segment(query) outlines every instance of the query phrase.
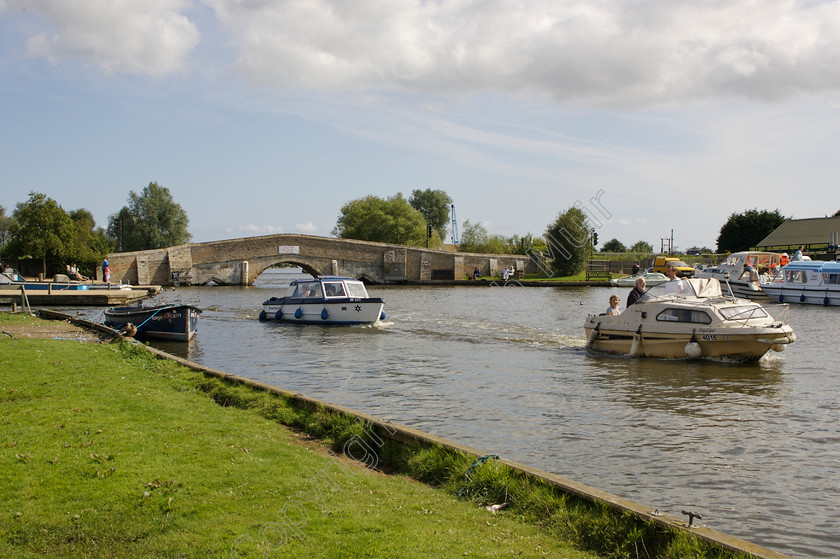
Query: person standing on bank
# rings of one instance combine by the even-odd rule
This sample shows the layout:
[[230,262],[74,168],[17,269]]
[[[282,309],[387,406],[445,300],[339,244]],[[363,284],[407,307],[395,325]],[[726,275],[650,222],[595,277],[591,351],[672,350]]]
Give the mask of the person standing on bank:
[[629,294],[627,299],[626,308],[628,308],[640,299],[645,292],[646,285],[646,281],[642,276],[636,279],[634,287]]
[[103,274],[103,280],[104,282],[109,284],[110,282],[110,268],[109,263],[107,259],[106,258],[103,262],[102,266]]

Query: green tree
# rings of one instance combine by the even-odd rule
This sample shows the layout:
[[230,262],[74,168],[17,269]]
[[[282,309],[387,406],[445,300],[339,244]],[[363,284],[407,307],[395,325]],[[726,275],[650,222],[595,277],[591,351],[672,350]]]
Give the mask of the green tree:
[[[426,222],[422,213],[414,208],[399,194],[390,198],[384,199],[372,195],[346,203],[341,209],[341,213],[332,234],[341,238],[371,241],[412,246],[426,246]],[[435,246],[439,246],[440,238],[430,240]]]
[[2,206],[0,206],[0,255],[4,254],[4,247],[11,237],[11,232],[12,226],[15,222],[14,218],[10,216],[6,216],[6,209]]
[[450,210],[452,201],[448,194],[441,190],[427,189],[423,191],[414,189],[408,203],[415,209],[419,211],[423,214],[427,224],[431,225],[441,239],[445,239],[450,216]]
[[46,276],[48,271],[63,271],[66,264],[68,246],[72,241],[75,227],[70,217],[56,201],[41,193],[31,192],[27,202],[18,204],[13,214],[15,220],[10,230],[11,239],[7,243],[6,252],[8,256],[19,259],[36,258],[41,260],[41,272]]
[[459,252],[466,252],[490,254],[508,254],[512,252],[511,248],[510,241],[499,235],[490,235],[484,226],[479,222],[473,224],[469,220],[465,220],[463,223],[460,241],[458,248]]
[[547,255],[552,270],[556,275],[565,277],[575,275],[584,270],[587,259],[591,256],[593,230],[586,216],[583,211],[574,206],[559,215],[555,222],[548,226],[545,236],[547,248]]
[[778,209],[772,211],[752,209],[739,214],[733,213],[722,227],[717,240],[717,251],[721,253],[747,250],[754,246],[782,224],[787,218],[779,213]]
[[619,253],[623,253],[627,251],[627,248],[617,239],[614,238],[604,244],[601,249],[601,252]]
[[91,213],[84,209],[70,211],[69,216],[74,226],[74,234],[66,246],[66,259],[76,263],[81,272],[86,276],[94,277],[97,269],[105,255],[113,250],[114,242],[106,236],[104,229],[96,227],[95,221]]
[[118,212],[110,216],[106,235],[116,242],[116,247],[122,251],[130,251],[162,248],[186,243],[192,238],[188,231],[189,219],[184,209],[175,202],[169,190],[152,181],[139,195],[132,191],[129,194],[129,203]]
[[630,247],[629,251],[635,253],[644,254],[648,254],[653,253],[653,246],[649,243],[645,241],[638,241]]

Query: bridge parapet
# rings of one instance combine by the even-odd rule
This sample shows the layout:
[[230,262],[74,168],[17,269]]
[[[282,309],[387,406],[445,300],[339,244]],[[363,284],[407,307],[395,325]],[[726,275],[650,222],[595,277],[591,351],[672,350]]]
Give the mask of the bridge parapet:
[[267,267],[283,264],[297,265],[313,275],[345,275],[363,279],[371,283],[394,283],[462,279],[477,266],[483,275],[497,275],[500,268],[514,265],[516,269],[531,272],[537,268],[526,255],[495,255],[460,253],[353,240],[293,234],[281,234],[181,245],[162,249],[112,254],[108,256],[111,267],[112,280],[135,284],[178,285],[202,285],[212,282],[229,285],[251,285]]

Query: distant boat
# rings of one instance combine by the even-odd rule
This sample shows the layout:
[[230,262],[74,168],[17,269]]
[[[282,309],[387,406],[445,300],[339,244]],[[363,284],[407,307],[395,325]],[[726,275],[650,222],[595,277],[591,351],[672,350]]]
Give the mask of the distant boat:
[[136,328],[136,337],[188,342],[193,338],[198,328],[198,320],[202,309],[186,304],[167,304],[150,307],[136,306],[129,307],[111,308],[104,311],[105,325],[116,330]]
[[260,321],[273,320],[305,324],[344,325],[374,323],[385,318],[383,299],[376,297],[369,297],[363,282],[349,277],[321,276],[317,278],[293,280],[290,284],[285,297],[272,297],[263,303],[263,309],[259,316]]
[[834,261],[812,261],[793,261],[782,268],[780,272],[773,278],[760,284],[761,289],[770,297],[780,302],[836,306],[840,305],[840,262]]
[[634,287],[637,279],[641,277],[645,279],[647,287],[655,286],[670,281],[663,273],[643,271],[638,274],[610,280],[610,285],[616,287]]
[[760,286],[761,282],[767,282],[774,275],[776,270],[781,269],[781,257],[779,253],[755,251],[743,251],[733,253],[726,257],[722,262],[715,266],[709,266],[697,272],[694,277],[717,279],[722,284],[729,284],[733,294],[737,297],[756,299],[767,297]]

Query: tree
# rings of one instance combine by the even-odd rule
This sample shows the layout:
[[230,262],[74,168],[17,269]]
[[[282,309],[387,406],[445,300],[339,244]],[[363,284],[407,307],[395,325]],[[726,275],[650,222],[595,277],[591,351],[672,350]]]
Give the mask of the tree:
[[717,241],[717,249],[719,253],[743,251],[755,246],[763,239],[788,219],[780,213],[778,209],[772,211],[752,209],[739,214],[732,213],[728,220],[721,228]]
[[66,245],[66,260],[76,262],[81,272],[85,275],[93,277],[100,263],[106,254],[112,251],[114,247],[114,241],[108,238],[103,228],[97,228],[92,214],[86,209],[70,211],[69,216],[74,226],[74,235]]
[[[349,202],[341,208],[341,213],[332,234],[341,238],[371,241],[412,246],[426,246],[426,222],[422,213],[414,208],[399,194],[390,198],[384,199],[374,196],[369,196]],[[441,240],[433,239],[435,246],[439,246]]]
[[507,254],[512,252],[509,242],[500,235],[490,235],[484,226],[479,222],[473,224],[469,220],[465,220],[463,224],[461,237],[458,247],[459,252],[468,252],[490,254]]
[[0,206],[0,254],[3,254],[3,249],[4,247],[11,237],[11,228],[15,221],[13,217],[9,216],[6,216],[6,209],[2,206]]
[[165,187],[160,186],[155,182],[151,182],[139,195],[130,191],[128,206],[124,207],[117,213],[110,216],[106,235],[115,241],[118,249],[122,251],[131,251],[161,248],[187,243],[191,237],[188,231],[189,220],[185,211],[179,204],[175,203],[170,191]]
[[653,246],[645,241],[638,241],[628,250],[633,253],[646,254],[653,253]]
[[446,238],[447,228],[449,222],[452,200],[443,190],[437,190],[427,189],[424,191],[418,190],[414,190],[409,200],[409,204],[424,215],[426,222],[430,225],[438,232],[438,236],[442,239]]
[[550,264],[553,272],[560,276],[570,276],[578,274],[585,268],[585,264],[591,253],[592,248],[591,241],[593,230],[586,216],[583,211],[573,206],[565,212],[560,214],[554,223],[549,226],[545,234]]
[[605,243],[601,249],[601,252],[622,253],[626,252],[627,248],[617,239],[613,238]]
[[41,193],[31,192],[27,202],[18,204],[13,214],[15,220],[10,231],[11,238],[7,244],[6,254],[17,259],[36,258],[41,259],[41,271],[46,277],[48,269],[63,271],[67,254],[67,247],[72,240],[75,227],[70,217],[56,201]]

